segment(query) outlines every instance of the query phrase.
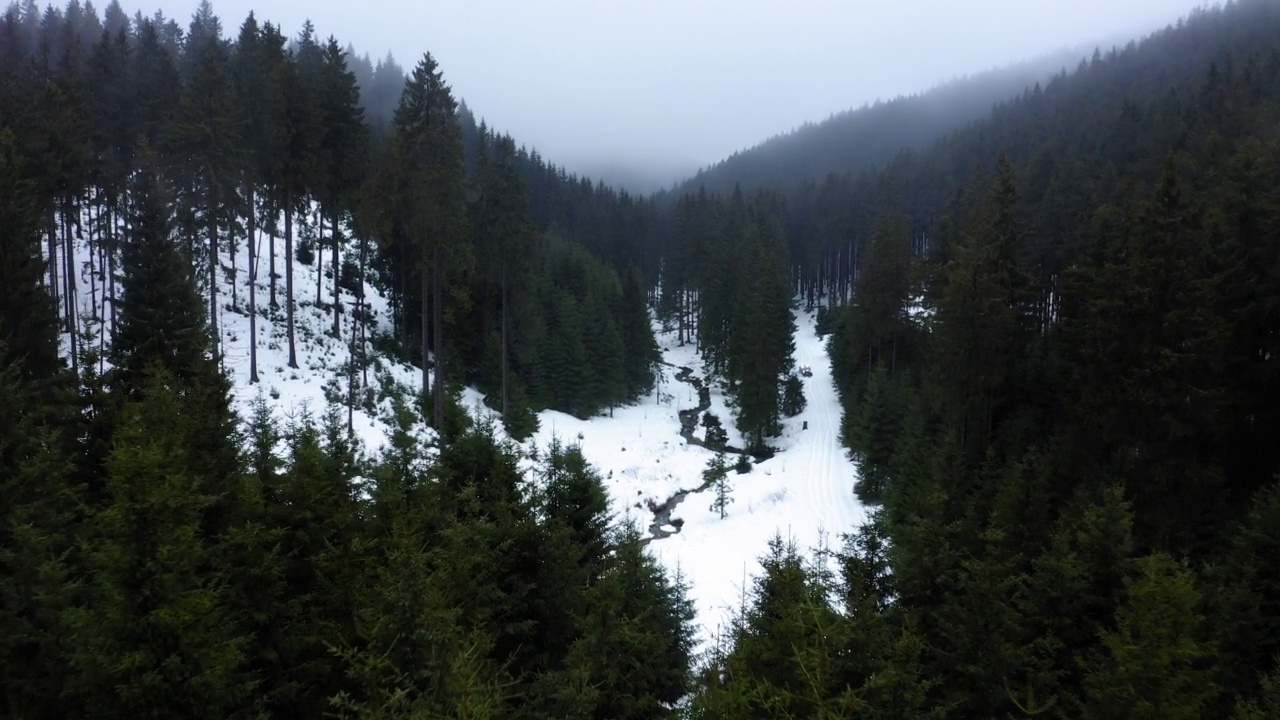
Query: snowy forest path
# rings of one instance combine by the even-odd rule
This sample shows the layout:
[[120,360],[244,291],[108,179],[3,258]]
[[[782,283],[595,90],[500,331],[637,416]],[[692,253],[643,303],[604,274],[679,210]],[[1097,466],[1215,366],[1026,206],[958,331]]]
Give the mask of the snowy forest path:
[[[814,517],[822,517],[827,508],[836,506],[845,499],[840,494],[848,490],[840,489],[831,479],[834,475],[834,459],[844,455],[839,437],[843,411],[838,402],[830,401],[838,395],[827,391],[834,386],[830,357],[819,335],[816,342],[797,342],[797,361],[811,369],[811,376],[807,378],[806,387],[808,430],[813,436],[809,456],[810,471],[804,481],[811,487],[807,494]],[[814,332],[810,323],[802,323],[797,329],[797,334]],[[821,393],[814,391],[822,387]]]

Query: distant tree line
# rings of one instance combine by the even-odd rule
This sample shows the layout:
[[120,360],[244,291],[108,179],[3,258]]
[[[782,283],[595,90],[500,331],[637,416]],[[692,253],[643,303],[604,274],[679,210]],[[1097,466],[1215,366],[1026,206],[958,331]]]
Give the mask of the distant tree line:
[[792,292],[785,233],[783,200],[779,194],[761,191],[748,198],[738,191],[726,199],[702,191],[682,198],[676,207],[662,267],[658,316],[675,327],[678,342],[696,343],[711,378],[722,382],[733,399],[735,422],[755,454],[768,453],[767,439],[781,433],[784,380],[792,373],[795,325],[792,313]]

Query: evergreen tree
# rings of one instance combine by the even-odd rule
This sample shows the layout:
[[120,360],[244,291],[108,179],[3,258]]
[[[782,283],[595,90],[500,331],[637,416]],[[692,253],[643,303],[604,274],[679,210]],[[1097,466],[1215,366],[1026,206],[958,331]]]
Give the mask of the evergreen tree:
[[279,137],[273,148],[275,152],[272,165],[272,186],[278,198],[277,202],[284,212],[285,260],[286,331],[289,349],[288,367],[297,369],[295,327],[295,298],[293,284],[293,268],[294,254],[293,239],[294,217],[300,206],[314,172],[316,153],[320,138],[319,126],[316,121],[315,100],[310,87],[302,77],[299,59],[289,53],[276,67],[274,83],[278,89],[277,114],[273,122]]
[[339,222],[344,213],[353,207],[353,195],[361,180],[366,130],[355,77],[348,67],[346,55],[332,36],[324,47],[322,67],[318,76],[317,107],[323,119],[319,146],[317,195],[322,205],[329,208],[330,224],[331,270],[333,278],[333,322],[332,333],[336,338],[340,333],[339,280],[341,272],[340,263]]
[[391,183],[400,204],[397,208],[402,228],[397,241],[406,245],[399,250],[404,260],[420,272],[419,297],[421,305],[423,392],[427,390],[428,349],[435,369],[431,386],[433,423],[439,428],[444,419],[447,368],[444,335],[446,290],[449,265],[466,264],[469,253],[461,235],[463,162],[456,103],[433,58],[428,53],[418,65],[407,83],[393,122],[392,157],[390,161]]
[[16,146],[14,134],[7,130],[0,130],[0,244],[0,340],[4,350],[0,357],[0,366],[17,365],[24,380],[53,377],[60,365],[53,311],[48,293],[40,286],[43,273],[40,245],[41,224],[34,187],[24,176],[24,164]]
[[123,290],[119,312],[119,325],[112,337],[111,359],[125,388],[135,392],[145,386],[147,371],[154,366],[162,369],[175,379],[189,385],[197,384],[214,370],[206,321],[209,316],[201,310],[192,270],[192,261],[177,243],[173,233],[167,192],[154,165],[154,158],[144,146],[140,155],[143,166],[134,179],[130,193],[131,210],[129,228],[122,251]]
[[727,515],[727,506],[732,503],[731,491],[728,484],[728,468],[723,453],[717,453],[708,463],[702,474],[703,484],[712,486],[714,492],[713,499],[710,509],[719,514],[720,519],[724,519]]
[[707,412],[703,414],[702,423],[705,429],[705,441],[708,446],[713,449],[722,449],[728,444],[728,436],[718,416],[711,412]]
[[207,533],[229,479],[205,468],[200,449],[210,441],[193,442],[205,429],[162,371],[150,376],[126,408],[108,463],[107,504],[89,520],[85,542],[86,602],[70,611],[70,621],[78,639],[69,659],[75,674],[73,698],[88,717],[227,717],[247,706],[254,688],[244,665],[248,638],[241,635],[228,607],[228,569],[216,565],[216,539]]
[[1090,665],[1085,682],[1090,712],[1097,717],[1200,718],[1214,690],[1204,663],[1210,652],[1200,638],[1202,618],[1198,613],[1199,597],[1191,574],[1168,556],[1156,554],[1140,560],[1138,577],[1125,580],[1125,601],[1116,610],[1116,630],[1103,632],[1101,639],[1105,652]]
[[190,188],[195,196],[183,200],[199,205],[192,211],[201,216],[208,239],[207,265],[208,321],[215,354],[219,352],[217,297],[220,237],[224,228],[229,228],[238,210],[239,171],[241,146],[239,132],[241,121],[228,68],[228,59],[220,34],[220,23],[205,0],[194,17],[187,45],[190,75],[183,88],[176,121],[170,127],[167,145],[173,154],[180,186]]

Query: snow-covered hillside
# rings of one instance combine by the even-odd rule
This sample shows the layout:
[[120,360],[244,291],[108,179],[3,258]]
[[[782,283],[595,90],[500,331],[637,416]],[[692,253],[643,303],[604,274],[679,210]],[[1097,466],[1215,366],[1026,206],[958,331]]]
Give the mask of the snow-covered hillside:
[[[647,548],[671,570],[683,573],[698,611],[704,648],[740,601],[745,584],[759,568],[758,559],[775,533],[792,538],[804,549],[859,526],[865,513],[853,493],[855,471],[838,441],[840,409],[823,343],[816,335],[813,314],[797,313],[796,364],[812,366],[813,376],[804,379],[807,407],[799,416],[786,420],[783,435],[771,441],[780,451],[745,474],[729,473],[732,502],[724,519],[711,510],[711,492],[690,495],[670,513],[672,535],[652,540]],[[219,272],[219,327],[223,357],[234,384],[234,401],[243,416],[260,393],[268,397],[278,418],[286,422],[307,412],[318,417],[331,399],[346,400],[354,296],[344,290],[340,296],[343,307],[341,337],[332,336],[332,276],[317,263],[295,265],[297,369],[288,367],[283,278],[278,281],[279,310],[270,310],[267,264],[268,237],[259,239],[257,348],[260,383],[249,383],[248,249],[242,242],[237,250],[238,287],[234,304],[230,276],[232,257],[224,251]],[[680,346],[672,333],[658,333],[665,369],[656,389],[635,404],[586,421],[553,411],[541,413],[539,432],[522,446],[527,452],[544,447],[554,438],[577,445],[605,479],[617,517],[631,520],[647,534],[655,518],[651,508],[681,491],[698,487],[713,452],[684,441],[678,411],[699,405],[695,387],[674,377],[682,366],[705,378],[693,345]],[[360,392],[375,402],[354,412],[352,428],[370,452],[385,444],[391,430],[389,390],[396,386],[415,390],[421,386],[421,370],[371,350],[372,361],[367,389]],[[101,279],[90,277],[88,251],[81,249],[77,281],[81,322],[100,332],[92,318],[101,314]],[[710,409],[722,419],[732,445],[742,445],[723,395],[713,384]],[[371,286],[365,299],[381,330],[390,329],[388,300]],[[477,391],[468,388],[462,399],[473,415],[493,417]],[[284,270],[283,239],[276,238],[277,272]],[[316,278],[324,271],[321,305],[316,304]],[[426,437],[432,432],[418,424],[415,431]]]

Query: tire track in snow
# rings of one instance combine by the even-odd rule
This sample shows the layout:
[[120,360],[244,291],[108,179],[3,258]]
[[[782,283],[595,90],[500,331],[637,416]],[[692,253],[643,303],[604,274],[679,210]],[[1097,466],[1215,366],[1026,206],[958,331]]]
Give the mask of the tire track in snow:
[[[813,411],[810,429],[816,436],[811,443],[810,458],[810,476],[806,481],[810,507],[821,524],[843,503],[834,475],[833,458],[839,451],[837,426],[832,419],[832,408],[830,402],[817,402],[811,405]],[[806,349],[803,360],[813,371],[806,388],[807,395],[815,399],[826,399],[830,393],[831,373],[830,360],[820,340],[816,342],[796,343]],[[813,315],[807,314],[798,315],[797,335],[803,332],[810,333],[815,332]]]

